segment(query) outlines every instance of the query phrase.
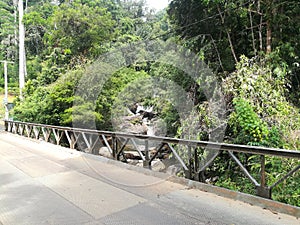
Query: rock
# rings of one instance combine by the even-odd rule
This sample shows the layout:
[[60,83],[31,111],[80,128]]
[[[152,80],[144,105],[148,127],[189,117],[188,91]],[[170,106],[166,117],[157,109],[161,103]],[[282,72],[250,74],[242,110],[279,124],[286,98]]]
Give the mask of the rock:
[[131,153],[124,153],[126,159],[134,159],[134,155]]
[[159,160],[158,161],[154,161],[151,166],[151,168],[154,172],[155,171],[161,172],[165,170],[166,168],[164,164],[164,163]]
[[137,113],[140,113],[142,115],[142,119],[147,118],[149,120],[150,120],[157,116],[157,114],[152,112],[150,112],[143,110],[141,110]]
[[209,184],[213,184],[220,178],[217,176],[213,177],[212,177],[205,180],[205,183]]
[[138,103],[134,103],[134,104],[128,107],[131,113],[136,114],[137,113],[137,109],[139,105]]
[[136,166],[143,167],[143,160],[139,160],[137,164],[136,162]]
[[136,102],[132,105],[127,105],[126,110],[122,113],[120,110],[120,114],[115,116],[112,120],[115,129],[122,132],[147,135],[156,136],[160,135],[163,136],[166,134],[166,126],[165,122],[158,117],[158,113],[153,112],[153,106],[146,108]]
[[167,133],[167,126],[165,122],[161,119],[157,117],[151,120],[151,121],[147,123],[148,131],[147,130],[147,135],[154,136],[165,136]]
[[147,129],[148,129],[146,125],[144,124],[137,124],[125,123],[123,124],[122,124],[118,126],[118,130],[119,130],[126,133],[141,134],[147,134]]
[[172,165],[167,168],[166,173],[171,175],[175,175],[181,170],[181,166],[178,164],[174,165]]
[[109,158],[113,158],[113,157],[108,148],[106,147],[101,147],[99,150],[99,155],[101,155],[101,156]]
[[137,166],[139,162],[138,160],[127,159],[127,162],[128,164]]
[[134,153],[124,153],[126,158],[127,159],[138,160],[142,159],[141,158],[138,154],[137,152],[132,152]]

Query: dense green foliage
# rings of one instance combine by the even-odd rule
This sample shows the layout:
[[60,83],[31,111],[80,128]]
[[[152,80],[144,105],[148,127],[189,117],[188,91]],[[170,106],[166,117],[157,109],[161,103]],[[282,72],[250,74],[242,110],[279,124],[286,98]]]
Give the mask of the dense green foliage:
[[[16,22],[15,13],[16,7],[13,3],[13,1],[5,0],[1,0],[0,3],[0,56],[0,60],[6,60],[10,62],[15,62],[18,53],[17,48],[17,43]],[[10,92],[14,94],[17,90],[17,73],[18,67],[17,62],[14,64],[8,64],[9,77],[10,83],[10,87],[9,85]],[[0,93],[3,89],[4,83],[3,75],[0,78]],[[0,69],[2,75],[2,62]]]
[[[186,72],[167,62],[176,56],[166,52],[166,63],[158,62],[142,57],[146,48],[133,53],[128,50],[134,49],[136,41],[149,41],[159,39],[179,45],[189,50],[185,52],[181,63],[195,65],[199,60],[203,60],[213,72],[223,91],[226,108],[222,114],[226,116],[227,127],[222,141],[230,143],[292,149],[300,149],[300,60],[300,50],[299,46],[300,34],[300,5],[298,0],[279,1],[265,0],[248,1],[244,0],[171,0],[167,10],[155,12],[146,8],[145,1],[123,0],[77,0],[65,1],[55,4],[51,1],[29,1],[23,21],[26,28],[27,81],[23,99],[17,99],[14,111],[14,119],[24,121],[67,126],[79,123],[83,126],[95,121],[97,129],[106,130],[114,130],[111,118],[118,105],[127,106],[136,102],[153,108],[166,125],[166,135],[203,140],[212,140],[214,130],[222,123],[212,111],[213,104],[205,91],[209,90],[211,96],[217,96],[218,92],[208,85],[215,83],[212,77],[206,77],[206,81],[191,78]],[[17,87],[18,52],[17,47],[17,13],[12,1],[0,0],[0,60],[14,61],[15,65],[9,64],[10,87]],[[252,193],[253,185],[244,177],[236,164],[226,155],[222,155],[223,159],[215,162],[205,175],[209,178],[219,177],[215,184]],[[86,96],[76,96],[75,92],[81,88],[82,77],[93,80],[93,73],[88,68],[96,64],[98,57],[116,51],[121,52],[124,60],[124,66],[116,70],[104,84],[86,88]],[[189,117],[182,119],[175,102],[170,102],[168,89],[172,86],[156,87],[149,79],[166,80],[176,84],[186,93],[194,107]],[[294,175],[294,179],[288,180],[274,190],[275,199],[295,205],[300,205],[297,185],[300,181],[299,173]],[[271,158],[267,158],[268,182],[272,183],[276,177],[284,175],[296,165],[296,161]],[[255,178],[259,179],[259,158],[251,155],[240,154],[238,157]],[[195,53],[192,62],[188,62],[188,51]],[[150,90],[157,90],[161,91],[150,96],[144,95]],[[101,89],[98,96],[91,96],[97,93],[96,89]],[[86,101],[89,97],[94,98],[93,102]],[[0,76],[0,83],[3,87],[3,77]],[[179,103],[186,96],[180,96]]]
[[243,56],[237,66],[237,70],[229,75],[224,81],[224,87],[227,93],[233,100],[233,106],[236,110],[231,114],[229,123],[232,129],[230,136],[236,138],[235,143],[262,145],[272,147],[278,147],[293,148],[297,149],[297,141],[290,138],[291,134],[300,127],[299,112],[297,108],[290,102],[286,99],[285,80],[286,70],[278,66],[274,68],[264,61],[257,62],[249,59]]
[[[168,12],[178,35],[183,39],[183,43],[196,52],[213,68],[219,72],[219,78],[222,82],[228,108],[228,124],[225,138],[228,142],[233,143],[283,148],[299,149],[299,131],[300,127],[299,118],[299,52],[300,27],[299,18],[300,6],[298,1],[272,1],[266,0],[248,1],[172,0]],[[229,157],[224,155],[224,159],[210,167],[211,171],[207,174],[208,178],[216,175],[221,178],[215,183],[218,185],[246,192],[252,193],[253,185],[243,176],[241,171],[235,163],[231,161]],[[300,205],[297,184],[300,178],[298,173],[291,179],[274,189],[274,198],[291,204]],[[275,158],[268,158],[268,183],[270,184],[284,174],[290,169],[296,166],[297,162],[289,160],[281,161]],[[259,180],[259,158],[247,155],[238,155],[242,162],[255,178]]]

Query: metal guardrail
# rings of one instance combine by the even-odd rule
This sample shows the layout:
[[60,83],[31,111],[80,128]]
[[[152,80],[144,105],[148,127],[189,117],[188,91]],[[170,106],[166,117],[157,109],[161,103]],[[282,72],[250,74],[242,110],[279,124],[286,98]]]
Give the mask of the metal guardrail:
[[[172,156],[180,165],[186,178],[199,181],[203,181],[202,176],[204,172],[222,152],[228,152],[229,156],[234,160],[244,173],[255,186],[257,195],[262,197],[271,199],[272,189],[279,184],[295,173],[300,169],[300,151],[249,146],[237,145],[191,140],[163,137],[151,136],[114,132],[65,127],[12,121],[5,121],[5,130],[9,132],[21,135],[30,138],[41,139],[45,141],[94,154],[99,154],[99,148],[106,147],[114,159],[127,162],[132,155],[128,151],[135,151],[139,159],[143,162],[143,166],[151,169],[152,164],[155,159],[160,158],[168,157]],[[277,157],[294,159],[298,160],[297,166],[285,175],[271,185],[266,184],[265,156],[277,156]],[[255,155],[260,155],[260,181],[257,181],[249,172],[234,153],[249,153]],[[203,164],[199,158],[200,153],[204,150],[208,152],[213,152],[213,156],[208,161]],[[154,151],[150,148],[149,143],[157,143]],[[186,156],[182,155],[180,151],[180,146],[186,150]]]

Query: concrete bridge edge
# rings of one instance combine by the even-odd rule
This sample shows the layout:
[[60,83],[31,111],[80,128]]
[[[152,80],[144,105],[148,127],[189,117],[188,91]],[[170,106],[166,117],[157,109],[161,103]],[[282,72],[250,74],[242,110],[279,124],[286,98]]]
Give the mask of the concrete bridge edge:
[[84,153],[86,157],[90,157],[94,159],[99,160],[103,162],[121,167],[125,169],[131,170],[142,173],[146,175],[153,176],[158,178],[165,179],[171,182],[178,183],[188,187],[188,188],[192,188],[211,193],[224,197],[232,199],[260,207],[264,209],[269,210],[274,213],[281,213],[290,215],[300,219],[300,207],[290,205],[272,200],[236,191],[231,190],[224,188],[211,185],[191,180],[181,177],[179,177],[160,172],[153,171],[145,168],[127,164],[111,159],[106,158],[101,156],[97,156]]

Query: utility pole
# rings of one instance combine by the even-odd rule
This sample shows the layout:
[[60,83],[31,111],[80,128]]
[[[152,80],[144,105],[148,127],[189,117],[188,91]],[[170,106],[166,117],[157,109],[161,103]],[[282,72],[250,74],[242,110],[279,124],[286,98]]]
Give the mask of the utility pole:
[[24,25],[22,20],[23,20],[24,11],[23,4],[23,0],[19,0],[18,4],[19,12],[19,83],[20,95],[20,99],[22,99],[22,90],[25,86],[25,66],[26,68],[25,61],[25,30]]
[[5,90],[4,102],[5,110],[5,120],[8,120],[9,118],[8,102],[8,82],[7,69],[7,65],[8,63],[12,63],[14,62],[10,62],[5,60],[4,61],[0,61],[2,63],[4,63],[4,70]]

